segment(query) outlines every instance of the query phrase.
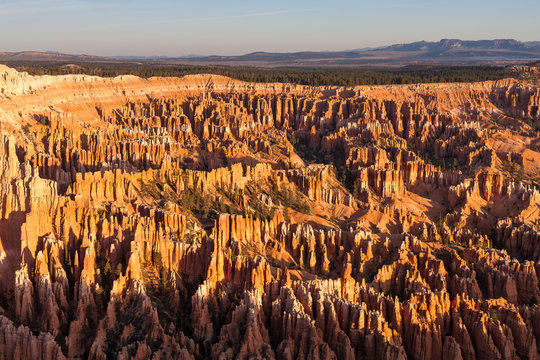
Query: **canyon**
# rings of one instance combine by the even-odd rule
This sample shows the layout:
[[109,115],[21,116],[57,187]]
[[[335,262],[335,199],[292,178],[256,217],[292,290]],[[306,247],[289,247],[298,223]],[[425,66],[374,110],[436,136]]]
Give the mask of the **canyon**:
[[487,82],[344,87],[249,83],[214,75],[192,75],[181,78],[96,77],[84,75],[32,76],[0,65],[0,358],[11,359],[438,359],[539,359],[540,333],[540,186],[540,88],[521,80],[509,79]]

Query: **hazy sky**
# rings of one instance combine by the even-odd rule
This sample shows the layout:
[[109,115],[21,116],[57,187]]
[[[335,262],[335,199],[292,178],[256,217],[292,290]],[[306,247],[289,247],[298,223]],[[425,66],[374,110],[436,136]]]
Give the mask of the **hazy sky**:
[[24,50],[53,51],[78,54],[110,55],[164,55],[173,56],[193,54],[207,55],[211,54],[232,55],[262,51],[342,50],[423,40],[437,41],[443,38],[479,39],[512,38],[524,41],[540,40],[540,0],[383,0],[357,1],[335,0],[331,1],[307,0],[240,1],[126,0],[81,0],[77,1],[59,0],[0,0],[0,51],[20,51]]

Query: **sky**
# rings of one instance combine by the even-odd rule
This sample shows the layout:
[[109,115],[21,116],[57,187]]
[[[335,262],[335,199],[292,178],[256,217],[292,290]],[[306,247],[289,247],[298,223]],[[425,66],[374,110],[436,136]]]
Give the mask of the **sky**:
[[238,1],[130,0],[6,0],[0,0],[0,51],[53,51],[72,54],[87,54],[105,56],[133,56],[238,55],[256,51],[283,52],[358,49],[424,40],[437,41],[443,38],[456,38],[468,40],[511,38],[523,41],[540,41],[540,0],[534,0],[369,0],[335,0],[331,1],[309,0]]

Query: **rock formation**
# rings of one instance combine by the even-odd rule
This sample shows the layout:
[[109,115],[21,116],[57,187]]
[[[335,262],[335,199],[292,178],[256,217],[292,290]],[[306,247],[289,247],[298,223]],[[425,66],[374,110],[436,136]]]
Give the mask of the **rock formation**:
[[0,358],[27,359],[197,359],[539,359],[540,319],[540,209],[539,89],[511,79],[496,82],[343,88],[272,84],[251,84],[217,76],[139,79],[130,75],[112,79],[85,76],[35,77],[0,66]]

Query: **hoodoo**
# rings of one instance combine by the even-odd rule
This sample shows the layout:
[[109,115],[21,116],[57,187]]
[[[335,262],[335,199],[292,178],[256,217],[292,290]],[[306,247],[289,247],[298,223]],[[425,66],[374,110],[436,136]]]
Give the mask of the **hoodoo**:
[[87,75],[33,76],[2,66],[0,75],[0,359],[202,359],[538,359],[540,332],[540,242],[540,152],[539,125],[540,88],[522,81],[506,80],[469,83],[342,87],[251,83],[214,75],[194,75],[181,78],[96,77]]

